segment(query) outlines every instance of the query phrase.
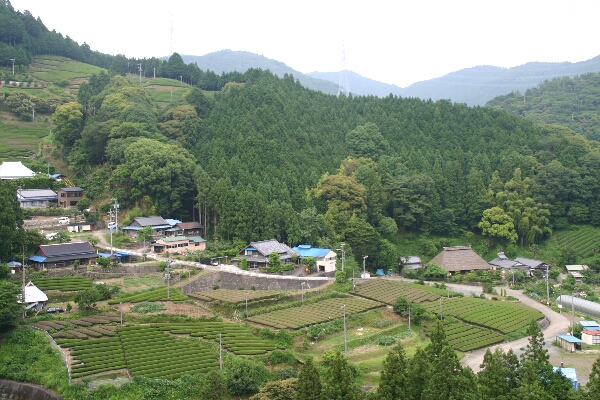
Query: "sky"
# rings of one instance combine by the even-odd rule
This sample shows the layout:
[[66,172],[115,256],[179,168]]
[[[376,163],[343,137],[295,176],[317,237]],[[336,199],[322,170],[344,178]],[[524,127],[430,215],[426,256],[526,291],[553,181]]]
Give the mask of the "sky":
[[302,73],[339,71],[343,69],[342,57],[345,53],[345,67],[367,78],[404,87],[416,82],[436,78],[461,69],[482,65],[490,65],[508,68],[534,61],[551,62],[576,62],[590,59],[600,54],[600,42],[597,38],[597,21],[600,14],[600,0],[375,0],[369,1],[307,0],[300,2],[253,0],[207,1],[171,0],[167,1],[107,0],[96,2],[76,0],[10,0],[14,8],[40,18],[48,29],[57,31],[81,44],[85,42],[94,50],[109,54],[140,58],[168,56],[174,52],[198,56],[226,49],[255,53],[281,62]]

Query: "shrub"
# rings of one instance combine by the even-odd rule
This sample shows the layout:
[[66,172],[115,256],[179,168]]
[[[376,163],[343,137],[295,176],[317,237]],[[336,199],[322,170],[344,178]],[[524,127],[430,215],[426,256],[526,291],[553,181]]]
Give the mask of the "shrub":
[[386,335],[382,335],[378,337],[377,340],[378,345],[383,346],[389,346],[393,345],[396,341],[396,339],[394,337]]

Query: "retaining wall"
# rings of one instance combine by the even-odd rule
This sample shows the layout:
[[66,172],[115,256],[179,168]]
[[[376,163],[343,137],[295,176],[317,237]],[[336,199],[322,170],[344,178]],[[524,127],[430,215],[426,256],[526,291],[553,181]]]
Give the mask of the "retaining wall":
[[30,384],[4,380],[0,380],[0,399],[13,400],[58,400],[62,399],[61,397],[56,395],[51,391],[40,386]]

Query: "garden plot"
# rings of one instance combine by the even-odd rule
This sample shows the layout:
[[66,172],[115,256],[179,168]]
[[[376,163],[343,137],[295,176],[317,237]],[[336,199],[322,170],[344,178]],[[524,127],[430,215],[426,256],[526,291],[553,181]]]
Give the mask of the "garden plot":
[[248,318],[247,320],[253,322],[278,329],[299,329],[303,327],[331,320],[338,318],[342,318],[343,314],[342,306],[346,305],[346,314],[359,313],[383,306],[381,302],[355,297],[341,298],[329,299],[303,306],[280,310],[259,315]]

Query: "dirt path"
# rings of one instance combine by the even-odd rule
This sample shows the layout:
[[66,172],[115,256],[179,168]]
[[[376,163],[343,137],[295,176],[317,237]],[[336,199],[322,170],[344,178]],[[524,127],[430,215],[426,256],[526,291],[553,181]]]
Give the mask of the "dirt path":
[[[523,294],[522,292],[510,289],[506,289],[508,295],[517,298],[521,303],[531,307],[540,311],[545,315],[547,321],[547,325],[543,330],[545,343],[544,347],[552,353],[554,349],[552,344],[557,334],[567,333],[570,322],[568,318],[563,314],[556,313],[555,311]],[[462,365],[471,367],[475,372],[479,371],[487,348],[482,348],[466,354],[461,361]],[[529,336],[515,341],[500,344],[488,347],[492,351],[499,347],[506,352],[511,348],[517,355],[522,353],[521,349],[528,344]],[[475,293],[481,293],[481,287],[457,285],[447,285],[452,290],[471,290]]]

